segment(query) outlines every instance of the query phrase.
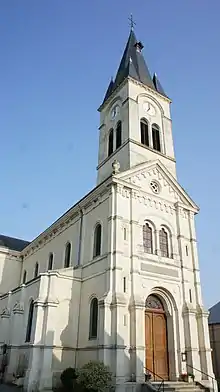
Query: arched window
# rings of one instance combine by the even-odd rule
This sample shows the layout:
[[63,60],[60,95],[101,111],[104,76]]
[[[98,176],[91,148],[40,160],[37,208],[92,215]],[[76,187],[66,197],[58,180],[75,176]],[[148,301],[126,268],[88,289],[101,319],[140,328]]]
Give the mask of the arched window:
[[141,143],[147,146],[149,146],[149,140],[148,125],[147,121],[145,119],[141,119],[140,123],[141,137]]
[[50,253],[49,255],[48,266],[48,270],[52,270],[53,268],[53,253]]
[[23,279],[22,283],[25,284],[26,282],[27,272],[28,271],[24,270],[23,275]]
[[144,252],[153,254],[153,242],[152,229],[148,223],[146,223],[143,227],[143,240]]
[[108,156],[110,156],[113,152],[113,141],[114,135],[113,130],[112,128],[109,132],[108,145]]
[[101,254],[101,250],[102,230],[101,224],[97,224],[94,231],[94,242],[93,253],[93,257],[96,257],[100,255]]
[[97,298],[93,298],[90,305],[90,323],[89,338],[92,339],[97,338],[98,320],[98,302]]
[[161,256],[165,257],[169,257],[169,250],[168,239],[168,235],[167,231],[163,228],[162,228],[159,233],[159,240],[160,246]]
[[116,133],[116,149],[120,147],[122,143],[122,124],[120,120],[117,124]]
[[66,245],[65,253],[64,268],[68,268],[70,265],[71,248],[71,243],[70,245],[69,241]]
[[38,275],[39,271],[39,266],[38,262],[36,262],[35,267],[34,273],[34,277],[35,279]]
[[34,306],[34,302],[35,301],[31,300],[29,308],[28,320],[26,332],[26,337],[25,341],[30,343],[31,335],[33,320]]
[[153,145],[153,149],[154,149],[160,152],[161,150],[160,137],[160,133],[159,126],[157,124],[153,124],[152,127],[152,135]]

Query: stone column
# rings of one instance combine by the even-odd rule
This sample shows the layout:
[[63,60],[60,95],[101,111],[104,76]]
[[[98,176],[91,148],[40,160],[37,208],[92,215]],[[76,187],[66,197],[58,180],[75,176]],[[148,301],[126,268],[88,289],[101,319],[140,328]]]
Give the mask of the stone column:
[[130,324],[131,354],[131,372],[135,381],[139,383],[144,382],[145,366],[145,305],[143,300],[140,297],[136,296],[131,299],[129,308],[130,312]]

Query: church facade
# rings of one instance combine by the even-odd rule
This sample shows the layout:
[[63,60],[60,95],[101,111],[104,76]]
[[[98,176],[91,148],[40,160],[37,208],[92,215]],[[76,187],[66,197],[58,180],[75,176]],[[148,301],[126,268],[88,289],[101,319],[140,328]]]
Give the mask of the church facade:
[[151,374],[152,379],[161,377],[165,380],[177,381],[187,370],[194,374],[196,380],[208,384],[213,373],[208,326],[208,312],[203,308],[195,226],[195,216],[199,210],[197,206],[177,181],[170,109],[171,101],[165,93],[156,75],[151,77],[142,53],[143,47],[131,30],[115,80],[110,82],[103,102],[100,107],[99,150],[97,172],[97,186],[87,195],[30,243],[0,235],[0,267],[1,275],[0,294],[0,344],[7,344],[8,356],[6,379],[11,380],[13,376],[21,374],[28,389],[50,389],[66,366],[79,367],[90,360],[101,360],[111,368],[119,389],[131,382],[143,383],[145,374]]

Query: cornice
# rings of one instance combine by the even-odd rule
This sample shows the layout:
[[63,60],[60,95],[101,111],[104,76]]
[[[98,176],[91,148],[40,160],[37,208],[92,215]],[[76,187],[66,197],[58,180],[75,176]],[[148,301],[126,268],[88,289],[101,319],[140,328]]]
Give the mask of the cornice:
[[135,139],[128,138],[120,147],[111,154],[111,156],[105,158],[102,162],[97,165],[96,169],[99,170],[107,161],[112,160],[113,157],[123,148],[129,143],[132,143],[152,152],[169,160],[175,163],[176,163],[176,160],[173,158],[169,156],[158,151],[156,151],[152,148],[144,145],[139,142],[134,140]]
[[147,193],[147,192],[131,183],[126,182],[126,181],[121,179],[113,178],[112,182],[117,184],[117,193],[121,194],[122,197],[127,198],[131,197],[134,199],[138,199],[140,203],[150,207],[154,207],[161,210],[171,214],[172,215],[176,214],[176,210],[174,205],[175,204],[171,202],[158,196]]
[[159,97],[165,101],[165,102],[172,103],[171,99],[159,93],[155,90],[136,80],[129,76],[128,77],[124,79],[124,80],[113,92],[107,100],[103,103],[102,103],[98,109],[99,112],[101,112],[104,108],[108,106],[108,105],[115,97],[120,89],[122,89],[127,82],[130,81],[139,86],[140,86],[153,95],[157,97]]
[[108,191],[109,183],[110,185],[112,179],[108,178],[86,195],[72,207],[59,218],[48,228],[43,232],[28,245],[21,253],[22,256],[27,257],[33,254],[44,246],[68,228],[77,222],[80,218],[80,212],[83,211],[83,214],[86,214],[86,209],[93,204],[93,208],[100,202],[100,198],[102,198]]
[[157,155],[161,156],[175,163],[176,163],[176,159],[167,155],[148,146],[146,146],[139,142],[133,139],[129,138],[128,141],[129,142],[133,143],[139,146],[156,154]]
[[22,259],[21,252],[19,251],[12,250],[8,248],[4,247],[0,247],[0,254],[4,254],[6,256],[11,256],[9,257],[17,260],[21,262],[22,262]]
[[155,90],[136,80],[129,76],[127,79],[130,81],[131,81],[135,84],[142,87],[143,88],[147,91],[149,91],[151,94],[161,98],[165,101],[169,103],[172,103],[171,99],[167,97],[166,97]]

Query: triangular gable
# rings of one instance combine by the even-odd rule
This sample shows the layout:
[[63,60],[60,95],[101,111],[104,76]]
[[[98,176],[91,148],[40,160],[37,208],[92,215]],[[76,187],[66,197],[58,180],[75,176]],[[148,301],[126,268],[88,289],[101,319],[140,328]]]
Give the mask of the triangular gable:
[[126,171],[119,173],[114,177],[117,179],[130,184],[133,184],[134,187],[147,192],[148,193],[152,193],[151,181],[156,181],[159,185],[160,191],[158,195],[160,197],[171,200],[175,202],[179,202],[197,211],[200,209],[189,196],[186,192],[179,184],[169,171],[159,160],[142,163]]

